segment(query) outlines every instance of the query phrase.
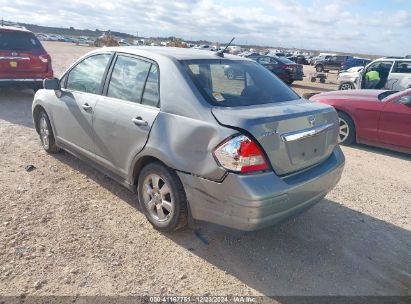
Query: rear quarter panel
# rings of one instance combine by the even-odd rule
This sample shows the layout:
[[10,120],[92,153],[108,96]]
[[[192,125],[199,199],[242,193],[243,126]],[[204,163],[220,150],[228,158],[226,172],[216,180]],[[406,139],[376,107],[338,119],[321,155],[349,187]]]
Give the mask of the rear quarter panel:
[[378,141],[378,122],[380,118],[381,110],[384,104],[383,102],[359,101],[352,100],[346,99],[323,99],[318,96],[313,100],[323,103],[328,104],[332,106],[338,111],[342,112],[348,115],[353,121],[355,125],[356,131],[356,136],[357,142],[368,141]]

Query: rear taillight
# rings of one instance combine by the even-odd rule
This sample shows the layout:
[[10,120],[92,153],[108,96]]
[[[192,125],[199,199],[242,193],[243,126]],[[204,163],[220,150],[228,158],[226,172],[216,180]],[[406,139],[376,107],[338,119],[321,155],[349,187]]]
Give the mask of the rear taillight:
[[50,56],[47,54],[42,54],[44,55],[40,55],[39,58],[43,63],[48,63],[50,59]]
[[245,135],[239,135],[224,142],[217,147],[214,152],[214,155],[219,164],[224,168],[231,171],[245,173],[249,172],[264,171],[269,169],[268,165],[262,152],[258,145]]
[[39,58],[43,63],[47,63],[48,71],[51,72],[52,70],[51,56],[50,55],[46,53],[47,54],[43,54],[39,56]]
[[291,71],[294,70],[293,66],[285,65],[282,67],[282,69]]

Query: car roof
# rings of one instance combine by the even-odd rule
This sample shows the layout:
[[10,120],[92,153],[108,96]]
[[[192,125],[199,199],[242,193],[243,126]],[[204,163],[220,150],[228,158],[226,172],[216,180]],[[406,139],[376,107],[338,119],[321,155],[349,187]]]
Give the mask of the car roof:
[[411,59],[404,58],[398,57],[382,57],[384,58],[379,58],[373,61],[373,62],[380,61],[407,61],[411,62]]
[[106,47],[98,49],[93,52],[109,51],[125,53],[137,55],[145,57],[150,59],[154,59],[160,57],[158,56],[176,60],[185,60],[208,59],[218,59],[241,60],[250,60],[243,57],[228,54],[224,52],[224,58],[218,56],[215,52],[206,50],[201,50],[188,48],[166,47],[144,46],[123,46],[121,47]]
[[31,31],[27,30],[28,29],[22,27],[10,26],[0,25],[0,31],[14,31],[27,32],[31,33]]

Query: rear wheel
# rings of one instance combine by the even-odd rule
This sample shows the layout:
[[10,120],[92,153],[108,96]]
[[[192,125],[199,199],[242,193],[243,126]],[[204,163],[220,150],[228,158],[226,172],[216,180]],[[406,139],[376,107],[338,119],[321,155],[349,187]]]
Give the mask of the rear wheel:
[[52,154],[57,153],[61,151],[61,149],[56,145],[54,136],[48,116],[45,111],[43,111],[39,114],[38,119],[38,121],[37,121],[39,133],[42,145],[45,151]]
[[354,89],[353,84],[348,82],[344,82],[346,83],[341,83],[339,87],[339,90],[350,90]]
[[285,82],[289,85],[290,85],[295,81],[291,80],[286,80]]
[[356,135],[355,126],[353,120],[346,114],[342,112],[338,112],[339,120],[339,131],[338,142],[343,145],[350,145],[354,143],[355,141],[355,133]]
[[161,231],[168,232],[177,230],[187,225],[188,212],[186,195],[182,184],[176,173],[159,162],[154,162],[145,166],[139,175],[138,184],[138,195],[140,206],[149,222],[157,229]]

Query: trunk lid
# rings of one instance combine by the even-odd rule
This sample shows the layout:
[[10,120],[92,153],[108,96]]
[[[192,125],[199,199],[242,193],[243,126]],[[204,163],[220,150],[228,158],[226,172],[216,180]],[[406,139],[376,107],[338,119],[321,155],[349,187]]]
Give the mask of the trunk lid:
[[255,106],[224,108],[226,107],[213,107],[212,112],[217,121],[224,126],[244,130],[252,135],[257,140],[264,150],[273,169],[279,175],[285,175],[317,164],[329,157],[337,143],[338,131],[338,117],[334,108],[323,104],[300,100]]
[[5,31],[0,31],[0,72],[2,77],[18,78],[20,73],[42,73],[48,71],[49,62],[44,62],[40,56],[48,55],[36,37],[32,33],[24,31],[12,31],[9,30]]
[[[15,73],[26,72],[40,73],[48,71],[48,62],[42,62],[40,58],[41,55],[45,55],[44,53],[36,51],[30,52],[15,51],[9,52],[0,51],[0,71],[3,73],[8,73],[14,75]],[[15,75],[18,77],[18,74]]]

